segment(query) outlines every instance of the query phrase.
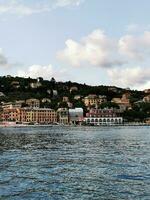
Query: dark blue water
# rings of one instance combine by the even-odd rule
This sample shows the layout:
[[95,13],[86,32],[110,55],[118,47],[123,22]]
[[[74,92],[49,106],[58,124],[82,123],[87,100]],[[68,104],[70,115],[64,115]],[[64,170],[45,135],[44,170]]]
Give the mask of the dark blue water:
[[72,200],[76,199],[83,200],[93,200],[97,199],[116,200],[125,199],[146,200],[150,200],[150,128],[148,127],[99,127],[76,127],[72,128],[68,127],[55,127],[53,128],[12,128],[8,129],[4,128],[0,128],[0,200],[20,200],[24,199],[59,200],[67,199]]

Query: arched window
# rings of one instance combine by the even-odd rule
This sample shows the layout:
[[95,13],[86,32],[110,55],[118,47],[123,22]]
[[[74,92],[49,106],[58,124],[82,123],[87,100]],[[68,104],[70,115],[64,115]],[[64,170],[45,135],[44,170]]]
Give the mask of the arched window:
[[106,119],[104,117],[103,122],[106,122]]
[[91,122],[94,122],[94,119],[91,119]]
[[110,122],[110,119],[107,119],[107,122]]
[[95,122],[98,122],[98,119],[96,117]]
[[115,123],[118,123],[118,119],[115,119]]
[[102,119],[99,119],[99,122],[102,122]]
[[114,121],[114,119],[111,119],[112,124]]
[[119,123],[122,123],[122,121],[123,120],[119,119]]
[[90,121],[90,119],[87,119],[88,124]]

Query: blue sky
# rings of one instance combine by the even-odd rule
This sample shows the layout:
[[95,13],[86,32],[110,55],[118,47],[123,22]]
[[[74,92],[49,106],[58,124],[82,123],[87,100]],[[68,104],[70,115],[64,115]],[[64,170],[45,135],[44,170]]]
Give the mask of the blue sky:
[[53,75],[58,80],[70,80],[95,85],[103,84],[104,85],[115,85],[123,87],[128,87],[136,89],[150,88],[150,61],[149,57],[150,45],[150,23],[149,25],[150,14],[149,10],[150,6],[150,0],[128,0],[124,1],[116,0],[0,0],[0,75],[5,75],[7,74],[31,77],[43,76],[46,79],[50,79]]

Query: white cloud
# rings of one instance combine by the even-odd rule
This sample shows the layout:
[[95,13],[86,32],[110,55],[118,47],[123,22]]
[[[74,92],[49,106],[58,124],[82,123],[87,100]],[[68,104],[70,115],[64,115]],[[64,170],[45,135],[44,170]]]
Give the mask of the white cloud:
[[53,72],[53,69],[51,65],[46,66],[36,65],[31,65],[33,66],[29,66],[28,69],[22,70],[20,70],[17,72],[18,76],[29,77],[33,78],[42,77],[49,78],[47,77],[52,76]]
[[149,58],[150,48],[150,31],[145,31],[142,35],[138,36],[134,35],[126,35],[121,37],[119,41],[119,47],[120,53],[124,55],[129,57],[130,58],[135,60],[136,61],[141,61],[145,59]]
[[54,3],[55,7],[60,7],[73,6],[79,6],[82,2],[83,4],[84,0],[56,0],[56,1],[55,5]]
[[33,78],[42,77],[45,79],[49,80],[52,77],[54,77],[58,79],[59,80],[63,80],[67,74],[66,70],[65,69],[61,70],[55,70],[53,66],[51,65],[32,65],[22,70],[18,70],[17,72],[17,76],[25,77],[29,77]]
[[22,0],[7,0],[0,2],[0,14],[8,14],[22,16],[29,16],[33,14],[37,14],[46,12],[50,12],[52,9],[56,9],[58,7],[77,6],[78,6],[85,0],[55,0],[53,1],[47,0],[43,2],[41,1],[32,3],[28,1]]
[[6,1],[6,3],[1,3],[0,6],[0,14],[13,14],[21,16],[28,16],[34,14],[45,12],[51,11],[50,10],[50,8],[48,6],[44,5],[35,5],[33,6],[25,4],[22,2],[18,0],[9,0],[11,1]]
[[[72,39],[68,39],[66,42],[66,46],[63,51],[58,52],[57,57],[61,60],[66,62],[72,66],[79,67],[79,68],[83,66],[88,67],[88,68],[93,66],[103,68],[108,75],[108,79],[111,84],[116,85],[121,87],[142,88],[146,88],[150,87],[150,70],[148,67],[150,63],[149,55],[150,51],[150,32],[146,31],[140,35],[133,35],[131,34],[122,36],[122,37],[117,39],[113,39],[107,36],[102,30],[99,29],[94,31],[82,39],[78,42]],[[49,78],[53,76],[60,80],[66,80],[70,79],[71,74],[67,75],[66,70],[55,68],[51,65],[33,65],[23,69],[24,70],[17,70],[16,64],[11,64],[1,49],[0,50],[0,67],[4,67],[9,66],[13,72],[19,76],[29,77],[35,78],[41,76],[46,79],[51,79]],[[77,68],[73,70],[75,75],[79,72]],[[127,59],[128,63],[123,61]],[[98,73],[102,72],[100,70],[96,72]],[[139,67],[133,67],[135,66],[141,66]],[[86,67],[85,69],[85,75],[86,73]],[[80,73],[81,80],[82,81]]]
[[121,60],[117,54],[117,46],[114,41],[110,39],[106,36],[104,32],[99,29],[98,29],[96,30],[95,30],[90,34],[82,39],[81,42],[77,42],[71,39],[68,39],[65,44],[67,44],[66,45],[65,49],[57,53],[57,57],[61,60],[65,61],[74,66],[78,66],[78,67],[84,64],[89,64],[94,66],[103,67],[111,67],[115,65],[120,65],[124,64],[124,61],[121,61]]
[[150,88],[150,69],[141,67],[126,67],[128,68],[124,68],[120,69],[121,68],[108,69],[107,72],[111,82],[111,84],[116,85],[122,87],[143,88],[144,88],[149,85]]
[[[57,55],[59,59],[64,61],[73,66],[78,67],[86,66],[91,67],[95,66],[99,67],[103,67],[106,71],[108,75],[109,82],[114,85],[120,86],[121,87],[125,87],[138,88],[138,89],[150,86],[150,70],[147,66],[150,64],[149,60],[150,46],[150,32],[146,31],[140,35],[133,35],[131,34],[122,36],[121,38],[116,39],[112,39],[107,36],[104,32],[98,29],[92,32],[92,33],[85,37],[79,42],[70,39],[66,41],[66,46],[64,50],[60,51]],[[137,65],[141,67],[132,67]],[[125,62],[126,59],[129,62]]]

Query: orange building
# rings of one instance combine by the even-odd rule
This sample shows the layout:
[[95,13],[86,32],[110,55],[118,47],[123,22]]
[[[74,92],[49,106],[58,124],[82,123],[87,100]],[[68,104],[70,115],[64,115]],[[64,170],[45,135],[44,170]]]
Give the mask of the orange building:
[[21,122],[26,123],[24,122],[33,123],[43,123],[41,124],[56,123],[57,121],[57,112],[54,111],[54,110],[47,108],[17,108],[19,109],[16,108],[12,109],[4,109],[2,113],[2,120],[5,121],[12,121]]
[[16,122],[20,121],[19,109],[15,108],[5,108],[7,109],[3,109],[3,111],[1,115],[2,120],[5,121],[16,121]]
[[23,122],[27,122],[44,123],[46,124],[51,123],[56,123],[57,121],[57,112],[52,109],[46,108],[35,108],[33,109],[23,108],[21,109],[20,110],[20,121]]
[[130,98],[130,94],[128,93],[126,93],[122,95],[122,98],[114,98],[110,101],[113,103],[115,103],[119,105],[120,109],[125,110],[130,107],[131,107],[130,101],[129,96]]

